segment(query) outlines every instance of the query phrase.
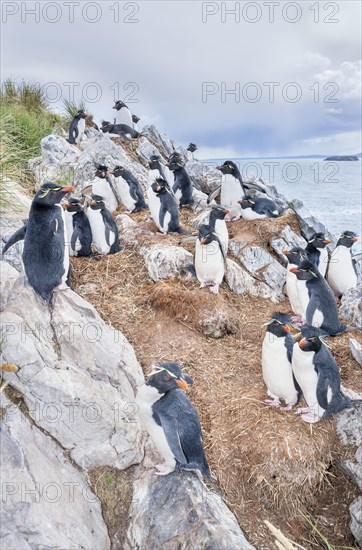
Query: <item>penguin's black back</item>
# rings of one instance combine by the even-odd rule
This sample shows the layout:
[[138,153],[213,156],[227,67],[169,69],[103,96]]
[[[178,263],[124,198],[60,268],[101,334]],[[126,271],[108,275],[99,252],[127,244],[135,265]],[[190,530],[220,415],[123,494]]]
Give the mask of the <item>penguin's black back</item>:
[[190,178],[185,168],[181,167],[174,170],[174,181],[173,190],[174,194],[178,189],[181,189],[180,207],[181,206],[193,203],[192,202],[192,183]]
[[171,215],[171,217],[168,228],[168,232],[180,232],[179,219],[179,210],[177,202],[174,196],[168,191],[158,194],[160,201],[161,206],[160,211],[160,225],[163,225],[164,214],[168,211]]
[[83,256],[87,257],[93,255],[91,247],[92,239],[92,234],[90,224],[88,219],[84,211],[76,212],[73,217],[73,230],[79,235],[79,239],[82,246],[78,252],[78,256]]
[[317,277],[313,278],[312,280],[306,281],[306,285],[310,300],[307,307],[306,318],[308,325],[313,325],[312,319],[313,315],[308,312],[312,311],[316,307],[323,312],[323,322],[320,328],[321,332],[330,335],[335,335],[345,332],[346,326],[339,321],[337,304],[333,293],[323,276],[317,271]]
[[143,192],[141,186],[139,182],[133,174],[127,169],[123,169],[121,175],[127,183],[129,187],[130,193],[133,199],[137,201],[135,205],[135,210],[149,209],[145,202]]
[[252,207],[252,210],[258,213],[259,214],[265,214],[271,217],[278,217],[279,214],[275,214],[272,212],[277,211],[278,213],[278,207],[274,201],[270,199],[266,198],[255,198],[255,203]]

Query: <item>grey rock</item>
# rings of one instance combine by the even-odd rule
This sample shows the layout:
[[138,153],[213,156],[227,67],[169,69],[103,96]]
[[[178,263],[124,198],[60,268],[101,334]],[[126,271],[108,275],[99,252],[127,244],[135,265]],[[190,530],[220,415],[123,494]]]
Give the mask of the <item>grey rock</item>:
[[[20,273],[24,272],[24,269],[22,257],[23,251],[24,241],[19,241],[7,250],[5,254],[2,253],[2,259],[9,264]],[[1,245],[1,249],[3,250],[5,244],[14,233],[18,229],[22,226],[21,222],[18,226],[13,226],[11,230],[6,232],[1,231],[2,240]]]
[[56,181],[60,179],[65,179],[69,181],[73,181],[73,172],[80,155],[80,150],[74,145],[69,144],[62,136],[52,134],[41,139],[41,157],[37,157],[29,161],[29,167],[32,171],[36,180],[39,185],[47,181]]
[[5,308],[13,288],[15,282],[19,275],[18,271],[8,263],[0,260],[0,311],[3,311]]
[[273,238],[270,243],[272,248],[280,258],[285,265],[287,264],[287,257],[283,254],[283,250],[292,248],[296,246],[303,248],[305,248],[307,244],[306,240],[302,237],[293,231],[289,225],[286,225],[278,237]]
[[360,446],[362,443],[362,405],[355,403],[353,407],[349,409],[346,409],[340,413],[337,417],[337,432],[340,438],[343,445],[349,445]]
[[7,333],[3,354],[4,361],[16,364],[19,368],[18,372],[4,374],[14,387],[22,393],[31,417],[37,425],[45,430],[65,448],[69,450],[71,458],[81,467],[88,468],[107,464],[122,469],[141,461],[143,455],[140,429],[134,415],[134,397],[137,386],[143,383],[143,376],[132,347],[120,332],[107,325],[99,316],[93,307],[69,289],[56,291],[53,296],[53,304],[50,308],[33,290],[23,277],[19,277],[15,283],[5,311],[2,315],[3,328]]
[[1,461],[3,498],[2,507],[1,548],[33,549],[38,548],[83,548],[89,550],[98,549],[107,550],[110,546],[107,529],[102,516],[101,504],[89,486],[85,475],[72,465],[59,445],[30,422],[18,408],[2,394],[1,404],[4,412],[1,434]]
[[195,188],[199,190],[208,195],[221,184],[221,172],[217,170],[205,163],[199,161],[193,160],[186,163],[185,167],[190,177]]
[[252,296],[256,297],[260,297],[268,299],[272,299],[272,301],[277,301],[275,294],[269,286],[262,282],[256,280],[244,269],[233,260],[227,259],[227,268],[225,276],[227,283],[231,291],[241,294],[247,293]]
[[313,233],[318,232],[323,232],[329,239],[333,241],[334,237],[321,222],[318,221],[305,206],[302,201],[296,199],[292,201],[291,206],[296,213],[303,237],[307,240],[311,237]]
[[167,158],[175,151],[179,152],[184,160],[188,159],[187,158],[187,151],[183,147],[175,145],[174,141],[168,138],[165,133],[160,132],[154,125],[144,126],[142,130],[142,135],[150,139],[151,143],[154,142],[159,150],[160,149],[164,156]]
[[156,477],[153,473],[145,472],[137,482],[138,490],[134,498],[136,499],[127,536],[129,548],[137,548],[151,550],[164,550],[174,548],[181,550],[205,549],[214,550],[251,550],[255,548],[249,544],[238,524],[235,517],[227,507],[219,495],[213,494],[194,474],[186,472],[170,474],[162,478]]
[[349,509],[351,517],[351,521],[350,528],[352,533],[358,544],[362,546],[362,496],[358,496],[353,502]]
[[196,214],[200,213],[208,207],[207,201],[208,195],[199,190],[194,188],[193,190],[192,199],[193,197],[192,209]]
[[352,480],[359,488],[362,492],[362,446],[360,446],[357,451],[355,457],[356,461],[348,460],[344,461],[341,466],[343,470]]
[[350,338],[349,340],[349,344],[352,355],[357,362],[358,362],[361,367],[362,365],[362,346],[356,339]]
[[352,324],[352,325],[361,329],[362,327],[362,282],[355,287],[348,290],[343,296],[341,302],[340,313],[343,318]]
[[[136,153],[143,165],[148,168],[148,161],[152,155],[161,155],[160,150],[145,137],[141,137],[138,142],[138,146],[136,150]],[[164,153],[164,151],[161,152]]]
[[150,248],[143,247],[139,252],[143,255],[146,267],[150,276],[153,281],[157,281],[165,279],[176,278],[184,279],[186,278],[190,278],[190,274],[187,269],[190,264],[193,265],[193,258],[192,254],[181,247],[175,246],[156,245],[151,246]]

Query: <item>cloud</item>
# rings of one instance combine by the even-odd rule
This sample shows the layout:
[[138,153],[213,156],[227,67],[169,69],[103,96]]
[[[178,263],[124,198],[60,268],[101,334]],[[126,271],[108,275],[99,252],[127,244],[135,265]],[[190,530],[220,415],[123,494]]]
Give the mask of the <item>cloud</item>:
[[340,64],[339,68],[334,70],[332,69],[327,69],[320,73],[314,75],[314,78],[319,82],[324,84],[329,83],[337,84],[339,96],[343,99],[357,99],[361,98],[362,82],[362,64],[361,59],[357,61],[346,61]]

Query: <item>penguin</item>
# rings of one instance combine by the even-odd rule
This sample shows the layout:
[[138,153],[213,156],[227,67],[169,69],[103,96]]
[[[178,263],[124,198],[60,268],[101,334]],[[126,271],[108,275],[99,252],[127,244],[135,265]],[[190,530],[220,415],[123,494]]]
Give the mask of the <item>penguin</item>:
[[127,212],[137,212],[143,210],[147,210],[148,206],[145,202],[143,192],[140,184],[130,171],[119,165],[118,165],[108,173],[114,176],[116,189],[120,200],[125,207]]
[[177,363],[165,362],[154,365],[146,383],[139,389],[136,398],[136,403],[138,407],[138,415],[141,423],[152,439],[157,450],[164,460],[164,463],[156,465],[156,475],[166,475],[178,469],[195,471],[200,476],[211,477],[210,471],[204,451],[200,421],[196,410],[183,391],[187,389],[188,385],[186,378],[182,373],[181,367]]
[[102,255],[117,253],[122,250],[122,248],[119,242],[118,228],[110,212],[106,207],[102,197],[94,194],[92,194],[92,200],[87,211],[87,215],[92,232],[92,237],[93,243],[97,251]]
[[86,113],[82,110],[78,110],[71,122],[69,129],[69,135],[68,142],[71,144],[79,144],[82,139],[85,129],[85,125]]
[[236,201],[241,205],[241,216],[246,220],[252,220],[270,218],[276,218],[280,216],[279,211],[277,206],[275,202],[268,198],[253,198],[246,196],[241,200]]
[[209,225],[201,225],[199,228],[199,235],[196,241],[195,246],[194,265],[196,276],[200,283],[200,288],[208,287],[211,293],[217,294],[224,277],[225,271],[225,258],[222,245],[218,237]]
[[[278,312],[274,312],[267,325],[266,332],[262,346],[262,368],[263,378],[266,385],[268,395],[271,399],[264,400],[268,405],[286,410],[290,410],[295,405],[299,402],[301,395],[301,390],[293,375],[291,362],[292,358],[293,348],[295,341],[290,332],[290,325],[292,321],[289,315]],[[281,407],[280,402],[280,398],[286,403],[286,407]]]
[[183,234],[188,234],[188,232],[182,229],[179,224],[179,213],[178,204],[174,196],[170,190],[166,181],[162,178],[157,178],[155,182],[148,188],[147,193],[151,216],[162,234],[166,234],[170,232],[175,232]]
[[340,389],[341,381],[339,368],[332,354],[322,340],[319,330],[314,327],[309,326],[302,329],[302,339],[294,344],[292,360],[292,367],[295,378],[299,385],[303,393],[304,399],[309,407],[298,409],[296,413],[301,415],[302,420],[308,423],[314,423],[327,418],[343,410],[352,406],[352,401],[348,398],[342,396]]
[[324,233],[314,233],[309,240],[305,250],[307,254],[308,259],[317,267],[323,277],[325,277],[326,272],[328,264],[328,251],[325,246],[333,241],[326,239]]
[[306,308],[304,308],[302,304],[308,304],[309,300],[309,296],[305,281],[298,280],[294,273],[289,270],[292,268],[297,268],[301,261],[307,257],[304,249],[300,247],[294,247],[289,250],[283,250],[283,254],[287,257],[288,261],[286,280],[286,289],[290,304],[292,310],[298,318],[298,319],[305,323]]
[[116,210],[120,199],[117,195],[117,191],[114,187],[112,182],[109,177],[109,170],[107,166],[103,165],[97,165],[95,177],[92,183],[92,193],[102,197],[106,207],[111,213]]
[[137,115],[133,114],[132,115],[133,129],[137,132],[139,132],[138,123],[140,120],[140,119]]
[[352,254],[351,248],[358,239],[355,232],[350,231],[344,231],[339,238],[335,249],[333,252],[329,263],[327,279],[328,283],[337,297],[341,297],[348,289],[353,288],[357,285],[357,275],[353,265]]
[[305,310],[306,323],[310,326],[319,327],[322,334],[335,335],[345,332],[348,328],[339,321],[336,301],[332,291],[316,266],[310,260],[306,259],[300,263],[298,267],[291,268],[289,271],[295,274],[299,280],[306,281],[306,285],[309,299],[308,303],[303,303],[304,296],[300,295],[302,306]]
[[197,148],[196,144],[190,142],[187,148],[187,150],[190,154],[191,159],[189,160],[194,160],[194,153],[197,149]]
[[64,211],[60,203],[65,195],[75,189],[72,185],[63,187],[57,184],[48,182],[41,185],[32,202],[27,223],[10,238],[11,244],[7,246],[5,251],[18,241],[24,238],[23,260],[25,273],[31,286],[45,301],[50,302],[54,289],[67,282],[69,274],[69,249],[67,239]]
[[192,195],[193,189],[191,180],[187,172],[180,161],[168,162],[167,167],[174,173],[174,183],[172,189],[175,196],[180,206],[191,205],[193,202]]
[[232,161],[229,160],[220,165],[215,168],[221,171],[223,175],[221,185],[216,188],[209,196],[207,202],[210,203],[214,198],[220,194],[220,202],[227,207],[231,205],[243,197],[245,197],[247,191],[254,190],[264,193],[266,192],[262,187],[255,183],[249,183],[243,182],[240,172],[236,164]]
[[168,158],[168,163],[180,163],[180,165],[184,166],[184,157],[179,152],[175,151],[174,150]]
[[162,162],[161,156],[157,155],[151,155],[149,162],[149,166],[148,183],[150,187],[157,178],[161,178],[165,180],[168,184],[171,191],[174,183],[174,174],[170,170],[167,165]]
[[133,129],[133,124],[132,115],[128,108],[126,104],[120,100],[116,101],[113,107],[117,112],[115,117],[114,122],[115,125],[122,124],[126,125],[130,128]]
[[221,205],[213,205],[211,209],[206,216],[207,217],[203,216],[203,225],[209,225],[211,229],[217,236],[222,246],[223,251],[225,258],[228,250],[229,235],[225,219],[230,210]]
[[132,138],[134,139],[140,136],[139,132],[125,124],[112,124],[108,121],[103,120],[102,123],[101,129],[103,133],[107,133],[114,134],[128,141]]
[[17,230],[14,234],[9,237],[4,246],[2,250],[2,254],[4,255],[7,251],[7,250],[18,242],[22,240],[24,240],[26,232],[28,221],[27,219],[26,219],[23,226]]
[[80,256],[89,257],[94,255],[91,248],[92,240],[92,234],[89,221],[82,207],[79,199],[74,198],[70,198],[63,206],[65,210],[65,219],[66,225],[67,241],[69,244],[69,252],[70,256]]

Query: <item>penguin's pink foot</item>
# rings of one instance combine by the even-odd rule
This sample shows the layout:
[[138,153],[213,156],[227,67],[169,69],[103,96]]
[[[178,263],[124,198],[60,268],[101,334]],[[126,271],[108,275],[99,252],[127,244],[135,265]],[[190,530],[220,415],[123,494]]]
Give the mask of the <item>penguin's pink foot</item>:
[[311,412],[307,412],[309,413],[305,413],[301,414],[301,418],[304,422],[311,423],[315,423],[319,421],[321,419],[313,413]]
[[209,286],[209,288],[210,292],[214,294],[218,294],[219,289],[219,285],[217,284],[213,284]]
[[281,406],[280,403],[279,399],[275,398],[277,399],[268,399],[264,400],[264,403],[268,404],[269,406],[279,408]]
[[295,412],[296,415],[307,414],[305,413],[310,413],[310,409],[307,407],[300,407],[302,408],[298,408]]
[[200,288],[205,288],[207,286],[205,282],[201,283],[199,288],[202,289]]
[[155,472],[156,475],[167,475],[172,472],[173,472],[175,468],[174,465],[170,465],[166,463],[162,463],[164,464],[158,464],[154,467],[159,471]]
[[300,324],[302,324],[302,317],[300,315],[296,315],[291,317],[293,323]]
[[280,408],[281,410],[290,411],[292,409],[293,405],[289,404],[289,405],[283,407],[282,405]]

